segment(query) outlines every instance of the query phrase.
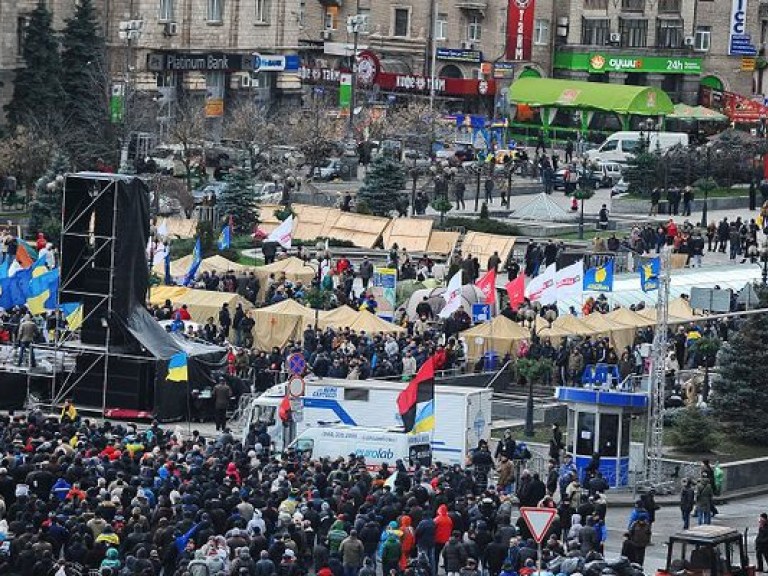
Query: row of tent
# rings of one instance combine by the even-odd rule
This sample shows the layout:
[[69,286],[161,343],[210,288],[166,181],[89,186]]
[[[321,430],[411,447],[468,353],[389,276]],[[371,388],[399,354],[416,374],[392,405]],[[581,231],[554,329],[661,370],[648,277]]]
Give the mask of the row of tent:
[[[625,348],[632,345],[637,329],[656,325],[656,308],[646,308],[636,312],[626,308],[618,308],[606,314],[596,313],[581,317],[565,314],[558,317],[550,326],[544,318],[538,317],[534,325],[538,338],[550,338],[556,345],[560,338],[572,336],[586,336],[607,337],[618,354]],[[520,342],[531,339],[531,330],[501,315],[488,322],[477,325],[463,332],[470,359],[477,359],[489,352],[494,352],[500,356],[516,353]],[[687,300],[679,298],[669,302],[669,324],[683,324],[697,319]]]

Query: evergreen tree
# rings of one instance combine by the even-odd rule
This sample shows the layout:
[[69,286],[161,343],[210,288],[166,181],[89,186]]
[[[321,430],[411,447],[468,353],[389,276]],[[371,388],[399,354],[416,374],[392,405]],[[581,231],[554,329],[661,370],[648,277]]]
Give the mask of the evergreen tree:
[[96,12],[92,0],[81,0],[75,4],[76,8],[72,18],[68,19],[62,35],[61,78],[72,137],[67,143],[76,164],[90,166],[97,158],[114,152],[117,144],[111,137],[111,129],[108,112],[108,104],[105,96],[108,82],[107,69],[105,61],[105,44],[98,25]]
[[36,182],[34,197],[30,205],[30,211],[29,230],[30,234],[35,234],[39,231],[43,232],[47,238],[55,243],[60,235],[61,227],[62,194],[63,189],[56,177],[69,171],[70,166],[67,156],[59,151],[53,157],[51,164],[46,171]]
[[225,219],[232,215],[235,234],[248,234],[258,222],[259,212],[258,205],[254,197],[252,172],[247,168],[231,169],[226,178],[227,185],[217,198],[217,204],[219,208],[219,214]]
[[[768,349],[764,344],[768,339],[768,315],[764,314],[750,315],[743,326],[722,345],[719,352],[717,369],[712,379],[712,389],[711,404],[724,428],[744,442],[763,445],[768,445],[765,432],[768,427],[768,360]],[[768,306],[768,292],[763,288],[759,288],[760,308]]]
[[400,163],[385,156],[379,156],[372,162],[367,171],[364,182],[357,195],[358,205],[363,204],[372,215],[387,216],[398,207],[398,201],[401,192],[406,186],[406,176],[404,168]]
[[695,406],[688,406],[680,411],[674,418],[674,423],[670,438],[676,449],[682,452],[697,453],[710,452],[718,445],[720,438],[718,431],[718,422],[710,415],[705,414]]
[[637,154],[629,159],[627,163],[627,169],[623,177],[628,184],[630,193],[650,195],[651,190],[664,183],[659,180],[663,175],[662,159],[657,153],[648,151],[643,149]]
[[64,93],[60,82],[61,66],[58,49],[58,43],[51,28],[52,16],[42,1],[31,13],[26,29],[26,33],[22,52],[25,66],[17,71],[15,78],[13,96],[6,108],[9,121],[13,126],[27,123],[31,118],[41,123],[41,119],[53,119],[62,108]]

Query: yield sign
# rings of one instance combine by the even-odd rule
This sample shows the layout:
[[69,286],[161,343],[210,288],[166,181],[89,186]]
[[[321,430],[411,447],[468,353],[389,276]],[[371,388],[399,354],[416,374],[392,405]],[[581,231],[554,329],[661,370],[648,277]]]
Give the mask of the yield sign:
[[557,512],[554,508],[521,507],[520,511],[535,541],[539,544],[547,532]]

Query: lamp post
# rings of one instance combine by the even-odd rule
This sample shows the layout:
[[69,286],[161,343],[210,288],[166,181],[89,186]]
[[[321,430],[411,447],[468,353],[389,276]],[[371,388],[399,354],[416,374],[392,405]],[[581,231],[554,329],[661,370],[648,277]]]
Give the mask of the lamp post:
[[[525,426],[524,433],[526,437],[533,437],[535,433],[534,430],[534,409],[533,386],[533,378],[527,377],[528,391],[526,406]],[[528,324],[531,332],[531,343],[536,338],[535,327],[536,318],[538,314],[534,309],[529,309],[525,312],[524,317]]]
[[478,212],[479,208],[479,204],[481,191],[481,181],[483,162],[480,156],[480,152],[478,149],[477,154],[477,160],[475,165],[476,171],[476,190],[474,208],[475,212]]
[[762,282],[763,286],[768,285],[768,238],[762,242],[760,253],[760,259],[762,263]]
[[143,32],[144,20],[126,20],[119,23],[118,35],[119,39],[126,42],[125,59],[125,67],[122,91],[122,121],[124,134],[120,152],[120,172],[125,173],[130,171],[129,162],[129,158],[130,138],[128,118],[129,114],[129,101],[132,96],[133,67],[132,64],[132,50],[134,46],[140,39]]

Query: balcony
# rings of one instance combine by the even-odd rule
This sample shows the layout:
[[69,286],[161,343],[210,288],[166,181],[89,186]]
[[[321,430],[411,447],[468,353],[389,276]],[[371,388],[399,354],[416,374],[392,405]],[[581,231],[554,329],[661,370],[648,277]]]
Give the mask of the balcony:
[[641,13],[645,11],[645,0],[622,0],[621,5],[621,10],[625,12],[639,12]]
[[487,0],[459,0],[456,4],[457,8],[465,10],[470,10],[484,12],[487,10],[488,4]]
[[682,0],[659,0],[658,7],[658,14],[680,14],[682,6]]
[[584,5],[584,10],[603,10],[603,11],[608,9],[608,0],[585,0]]

